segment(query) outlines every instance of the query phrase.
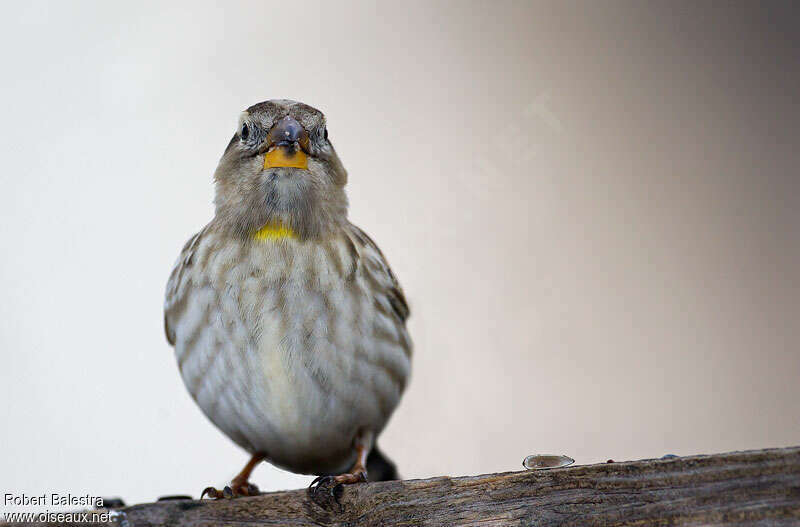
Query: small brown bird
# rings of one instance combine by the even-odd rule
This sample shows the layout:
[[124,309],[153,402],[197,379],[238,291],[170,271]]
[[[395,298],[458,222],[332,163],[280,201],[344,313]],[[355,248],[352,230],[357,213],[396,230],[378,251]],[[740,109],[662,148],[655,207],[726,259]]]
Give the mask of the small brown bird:
[[344,483],[398,478],[393,466],[374,445],[399,401],[409,377],[412,345],[405,326],[409,311],[403,292],[377,245],[347,218],[346,173],[330,141],[323,113],[307,105],[289,100],[272,100],[253,105],[241,114],[239,125],[216,169],[215,217],[185,244],[167,283],[165,305],[165,329],[186,387],[208,418],[253,457],[223,492],[210,487],[203,492],[215,498],[255,494],[259,490],[247,480],[262,459],[294,472],[320,475],[312,484],[313,494],[326,485],[331,493]]

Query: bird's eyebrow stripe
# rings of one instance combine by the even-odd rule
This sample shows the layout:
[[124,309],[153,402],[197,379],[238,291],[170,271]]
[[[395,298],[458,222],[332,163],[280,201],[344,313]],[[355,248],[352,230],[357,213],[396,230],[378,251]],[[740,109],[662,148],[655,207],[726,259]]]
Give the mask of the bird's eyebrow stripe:
[[299,101],[283,100],[269,100],[252,105],[241,113],[239,121],[239,128],[245,121],[254,125],[268,128],[283,116],[289,115],[295,119],[310,133],[324,129],[326,125],[326,119],[324,114],[315,108]]

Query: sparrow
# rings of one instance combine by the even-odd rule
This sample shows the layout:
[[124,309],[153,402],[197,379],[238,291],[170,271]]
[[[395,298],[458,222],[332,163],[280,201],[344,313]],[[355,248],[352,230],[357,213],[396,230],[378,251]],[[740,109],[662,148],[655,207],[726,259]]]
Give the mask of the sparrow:
[[404,293],[377,244],[348,219],[347,174],[330,140],[323,113],[309,105],[289,100],[268,100],[245,109],[215,171],[214,219],[186,242],[168,279],[164,308],[166,337],[174,350],[180,374],[189,393],[209,420],[252,457],[223,491],[209,487],[201,494],[215,498],[254,495],[260,491],[248,481],[252,471],[262,460],[296,473],[318,475],[309,489],[315,495],[324,486],[333,494],[344,485],[361,481],[397,479],[396,467],[376,448],[376,440],[398,404],[409,379],[412,345],[406,326],[409,310]]

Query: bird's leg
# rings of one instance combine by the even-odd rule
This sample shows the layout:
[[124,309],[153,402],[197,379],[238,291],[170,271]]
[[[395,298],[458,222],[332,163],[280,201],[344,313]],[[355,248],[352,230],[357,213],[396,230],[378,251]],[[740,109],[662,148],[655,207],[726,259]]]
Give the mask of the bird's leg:
[[330,475],[320,476],[313,481],[309,487],[309,491],[313,499],[317,502],[317,496],[321,487],[330,487],[330,496],[334,497],[338,503],[338,496],[337,492],[341,491],[343,485],[368,481],[367,474],[366,463],[367,457],[372,447],[373,439],[373,434],[368,431],[360,431],[356,436],[354,440],[354,448],[357,454],[356,460],[348,472],[334,476]]
[[254,496],[260,494],[258,487],[248,481],[250,475],[257,465],[266,458],[264,453],[255,453],[242,470],[231,481],[231,485],[226,487],[221,491],[213,487],[208,487],[201,493],[201,500],[206,494],[210,497],[215,499],[224,498],[230,498],[244,496]]
[[366,461],[369,450],[365,445],[361,444],[355,446],[357,453],[357,459],[356,461],[347,473],[341,474],[333,477],[333,480],[338,484],[350,484],[360,482],[366,482],[367,478]]

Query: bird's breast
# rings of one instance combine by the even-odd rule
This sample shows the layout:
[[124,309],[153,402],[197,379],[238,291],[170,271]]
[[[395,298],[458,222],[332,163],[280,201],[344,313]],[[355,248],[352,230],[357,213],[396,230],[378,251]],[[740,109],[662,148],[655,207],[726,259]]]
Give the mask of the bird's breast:
[[[310,243],[291,238],[263,239],[238,246],[209,245],[198,250],[193,267],[192,286],[187,304],[196,315],[178,317],[176,351],[184,380],[203,411],[232,438],[250,450],[266,451],[275,463],[301,472],[305,466],[325,466],[335,458],[349,456],[352,437],[358,428],[367,426],[378,434],[398,402],[409,373],[408,338],[404,327],[378,307],[376,281],[365,275],[350,244],[339,239]],[[314,452],[328,451],[331,460],[316,459]],[[189,324],[202,336],[186,337]]]

